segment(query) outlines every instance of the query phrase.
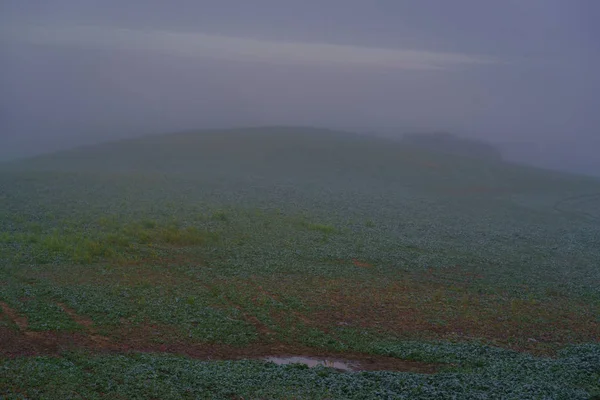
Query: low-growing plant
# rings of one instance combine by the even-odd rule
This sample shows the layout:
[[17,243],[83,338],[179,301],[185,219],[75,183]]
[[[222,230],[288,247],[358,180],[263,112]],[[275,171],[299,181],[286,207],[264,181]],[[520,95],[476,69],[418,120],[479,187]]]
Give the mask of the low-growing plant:
[[222,211],[217,211],[212,214],[213,219],[218,220],[216,221],[227,222],[229,219],[228,214],[224,211],[220,210]]

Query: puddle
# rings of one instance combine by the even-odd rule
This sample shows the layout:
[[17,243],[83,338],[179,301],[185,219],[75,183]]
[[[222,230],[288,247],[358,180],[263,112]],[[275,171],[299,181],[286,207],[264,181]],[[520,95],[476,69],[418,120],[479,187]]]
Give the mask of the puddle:
[[262,357],[261,359],[267,361],[272,362],[278,365],[297,364],[303,364],[309,367],[323,366],[347,372],[356,371],[392,371],[416,373],[427,374],[432,374],[438,371],[440,364],[432,364],[420,362],[403,360],[397,358],[359,354],[349,355],[349,357],[332,355],[308,356],[274,356]]
[[297,364],[303,364],[309,367],[314,367],[319,365],[344,371],[353,371],[358,370],[360,366],[355,362],[346,361],[342,361],[338,359],[320,359],[305,357],[293,356],[295,357],[266,357],[265,360],[272,362],[278,365]]

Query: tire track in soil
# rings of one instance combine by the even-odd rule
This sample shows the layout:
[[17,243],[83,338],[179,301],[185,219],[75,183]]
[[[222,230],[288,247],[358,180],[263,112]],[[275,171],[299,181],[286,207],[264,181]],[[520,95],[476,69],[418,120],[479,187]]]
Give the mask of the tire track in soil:
[[[300,321],[305,325],[309,327],[317,329],[330,336],[336,340],[343,345],[347,344],[343,341],[334,333],[329,329],[317,323],[298,311],[292,310],[288,310],[296,319]],[[273,294],[266,290],[260,285],[252,281],[247,282],[254,287],[258,292],[276,302],[283,304],[278,295]]]
[[58,302],[57,305],[78,324],[84,328],[88,338],[97,345],[103,348],[107,348],[116,347],[116,344],[111,343],[111,341],[108,337],[98,334],[95,328],[92,320],[87,317],[79,315],[76,311],[69,307],[64,303]]
[[[268,356],[297,356],[318,358],[347,359],[360,365],[360,370],[389,370],[430,374],[438,371],[440,364],[426,363],[399,359],[390,357],[352,352],[334,352],[322,349],[318,350],[300,345],[286,345],[281,343],[259,344],[242,349],[216,345],[205,346],[181,345],[170,346],[166,349],[144,346],[138,348],[107,342],[108,338],[98,335],[99,341],[92,340],[93,344],[82,342],[75,342],[76,346],[90,349],[96,352],[108,351],[126,352],[133,351],[152,352],[157,351],[178,354],[184,354],[193,358],[211,360],[263,359]],[[63,349],[72,348],[74,338],[71,333],[62,338],[51,332],[36,332],[28,330],[28,321],[26,317],[21,315],[4,302],[0,302],[0,307],[5,315],[16,324],[25,341],[14,336],[9,337],[8,348],[0,348],[0,353],[9,357],[22,356],[34,356],[42,354],[59,355]],[[57,303],[74,321],[86,328],[88,333],[93,335],[96,331],[93,322],[88,318],[80,315],[63,303]],[[258,324],[263,325],[257,318],[242,311],[245,316],[256,319]],[[237,309],[242,307],[231,302],[231,306]]]
[[26,316],[20,314],[11,308],[8,304],[4,302],[0,302],[0,307],[5,315],[17,326],[21,334],[22,334],[29,339],[32,339],[43,343],[46,345],[50,344],[53,341],[47,337],[44,332],[38,331],[32,331],[28,329],[28,320]]
[[226,294],[224,290],[218,288],[218,287],[209,285],[201,281],[197,281],[200,283],[208,290],[213,293],[219,293],[224,300],[227,306],[234,308],[240,312],[245,321],[249,322],[250,324],[254,326],[257,331],[262,336],[267,338],[275,336],[275,332],[263,323],[254,315],[250,314],[244,310],[243,306],[235,302]]
[[[273,301],[278,303],[283,304],[278,295],[271,293],[266,290],[260,285],[252,281],[247,282],[254,287],[257,291],[266,297],[270,298]],[[289,310],[296,318],[300,320],[307,325],[313,325],[313,321],[312,321],[307,317],[301,313],[297,311],[293,310]]]
[[20,331],[24,333],[27,332],[28,325],[28,321],[26,317],[20,315],[15,311],[7,304],[3,302],[0,302],[0,307],[5,315],[18,327]]

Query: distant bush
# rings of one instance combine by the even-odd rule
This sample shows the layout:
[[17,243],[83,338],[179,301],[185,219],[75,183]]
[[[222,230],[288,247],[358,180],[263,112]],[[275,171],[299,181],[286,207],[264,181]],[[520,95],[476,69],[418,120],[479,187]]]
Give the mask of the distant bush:
[[226,222],[228,221],[228,216],[226,212],[224,211],[218,211],[212,214],[214,219],[219,221]]
[[318,223],[311,222],[304,218],[299,218],[293,223],[300,228],[305,229],[311,231],[320,232],[327,235],[334,234],[338,232],[336,228],[330,225]]
[[427,150],[476,158],[501,161],[503,157],[499,149],[491,144],[481,140],[461,137],[453,134],[442,132],[434,132],[432,133],[419,133],[407,134],[402,137],[402,142],[408,145],[422,148]]
[[327,234],[331,234],[336,233],[336,228],[332,226],[324,224],[308,224],[307,228],[310,230],[315,231],[321,232]]

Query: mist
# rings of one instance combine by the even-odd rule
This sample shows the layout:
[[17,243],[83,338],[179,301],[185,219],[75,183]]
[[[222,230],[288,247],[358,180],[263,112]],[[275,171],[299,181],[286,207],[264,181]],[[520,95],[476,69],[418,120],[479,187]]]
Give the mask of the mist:
[[600,176],[600,116],[597,111],[600,104],[600,34],[593,22],[600,12],[597,2],[548,0],[481,2],[476,0],[438,1],[307,1],[288,4],[278,1],[181,1],[166,3],[157,1],[87,2],[64,0],[51,2],[4,2],[0,7],[0,159],[6,160],[91,143],[147,134],[210,128],[275,125],[310,125],[392,135],[442,130],[495,143],[509,160]]

